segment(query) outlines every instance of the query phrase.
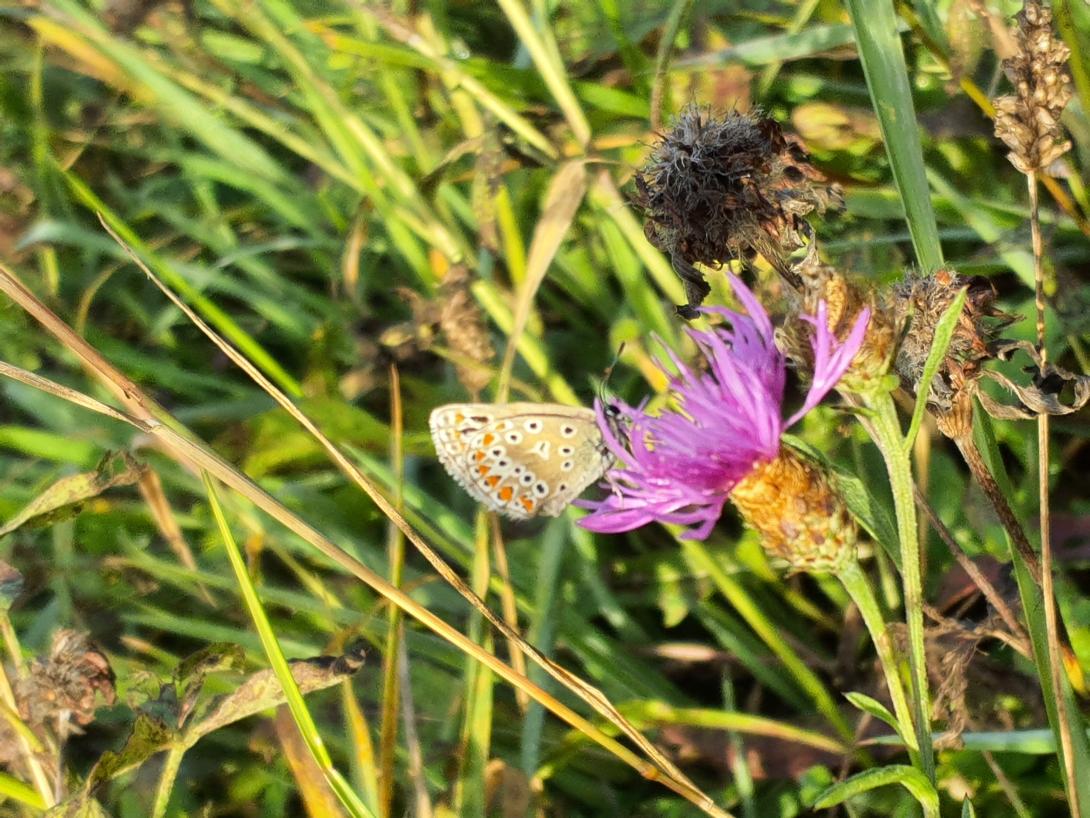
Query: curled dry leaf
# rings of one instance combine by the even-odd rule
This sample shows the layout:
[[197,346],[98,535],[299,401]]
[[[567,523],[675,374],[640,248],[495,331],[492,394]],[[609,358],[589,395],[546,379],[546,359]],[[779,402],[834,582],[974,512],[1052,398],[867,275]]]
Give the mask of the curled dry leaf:
[[145,467],[124,451],[105,455],[93,471],[68,476],[54,482],[0,529],[0,537],[26,525],[45,525],[75,513],[79,503],[98,495],[113,487],[132,484],[138,481]]
[[[995,356],[1001,360],[1009,360],[1019,351],[1025,352],[1035,364],[1033,383],[1026,385],[1018,385],[1002,374],[993,370],[984,370],[983,375],[995,382],[1017,398],[1019,405],[1002,404],[978,388],[976,395],[984,409],[994,418],[1008,420],[1031,419],[1041,415],[1068,415],[1084,407],[1090,399],[1090,376],[1076,374],[1042,361],[1038,350],[1027,341],[1003,341],[995,347]],[[1070,397],[1066,403],[1062,396],[1070,386]]]
[[[232,693],[219,697],[202,718],[189,726],[185,732],[185,744],[190,746],[207,734],[226,725],[284,703],[286,699],[282,687],[271,668],[253,673]],[[295,680],[303,695],[329,687],[356,673],[363,666],[365,653],[361,647],[354,647],[339,657],[323,656],[289,663]]]

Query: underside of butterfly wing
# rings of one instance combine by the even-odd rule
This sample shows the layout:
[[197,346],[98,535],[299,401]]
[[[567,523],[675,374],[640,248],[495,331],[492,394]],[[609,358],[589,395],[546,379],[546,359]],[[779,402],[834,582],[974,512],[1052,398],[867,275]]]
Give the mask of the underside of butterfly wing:
[[510,404],[452,404],[434,409],[430,420],[431,432],[440,461],[452,477],[476,500],[492,510],[516,519],[525,519],[539,515],[558,516],[568,504],[603,473],[612,460],[602,441],[593,410],[556,404],[514,403]]

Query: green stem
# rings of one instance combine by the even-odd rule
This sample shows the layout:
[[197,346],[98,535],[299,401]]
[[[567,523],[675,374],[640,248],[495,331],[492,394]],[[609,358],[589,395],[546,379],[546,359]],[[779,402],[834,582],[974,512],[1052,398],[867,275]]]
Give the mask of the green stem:
[[920,767],[919,744],[910,708],[898,668],[899,663],[887,630],[887,624],[877,602],[868,579],[855,559],[841,569],[837,576],[859,610],[873,642],[881,665],[902,736],[905,742],[914,766]]
[[904,451],[902,434],[893,398],[887,393],[867,398],[868,406],[874,411],[872,433],[885,461],[893,495],[899,537],[905,613],[909,642],[909,652],[916,731],[919,743],[921,769],[931,782],[935,782],[935,766],[930,723],[930,699],[927,675],[922,604],[923,600],[920,547],[911,468],[908,453]]
[[186,748],[183,743],[179,742],[172,745],[165,756],[155,796],[152,812],[152,818],[161,818],[165,815],[178,771]]

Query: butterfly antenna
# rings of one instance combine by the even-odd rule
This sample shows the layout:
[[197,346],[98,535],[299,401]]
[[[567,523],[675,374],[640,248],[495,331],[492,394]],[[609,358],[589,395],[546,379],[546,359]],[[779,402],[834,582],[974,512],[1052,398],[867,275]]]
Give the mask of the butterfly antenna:
[[599,385],[598,396],[601,403],[605,406],[610,405],[611,401],[607,399],[607,385],[612,376],[614,370],[626,346],[626,342],[622,341],[619,346],[611,362],[603,371],[602,377]]

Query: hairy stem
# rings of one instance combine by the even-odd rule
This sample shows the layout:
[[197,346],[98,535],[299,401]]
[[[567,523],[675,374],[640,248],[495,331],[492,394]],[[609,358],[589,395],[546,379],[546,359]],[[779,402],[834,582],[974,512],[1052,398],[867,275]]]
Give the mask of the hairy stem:
[[858,608],[874,644],[883,672],[900,730],[914,765],[920,767],[919,744],[912,714],[898,668],[899,663],[888,632],[887,625],[867,578],[856,560],[852,560],[836,575]]
[[887,392],[868,398],[868,405],[874,412],[872,427],[875,441],[885,460],[894,500],[900,548],[905,616],[908,633],[913,702],[919,751],[920,768],[933,784],[935,780],[935,766],[930,723],[930,697],[927,674],[924,633],[921,558],[911,467],[908,455],[904,450],[902,434],[892,397]]

